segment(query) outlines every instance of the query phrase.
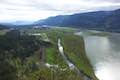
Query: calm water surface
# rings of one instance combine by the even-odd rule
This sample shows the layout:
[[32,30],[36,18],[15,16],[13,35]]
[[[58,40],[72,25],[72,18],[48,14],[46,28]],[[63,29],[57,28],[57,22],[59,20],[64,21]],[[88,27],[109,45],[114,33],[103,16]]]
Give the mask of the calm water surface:
[[111,34],[113,35],[105,36],[90,36],[92,35],[87,36],[83,36],[84,38],[86,53],[91,62],[92,66],[93,65],[95,72],[95,73],[99,80],[120,80],[120,35],[118,34]]

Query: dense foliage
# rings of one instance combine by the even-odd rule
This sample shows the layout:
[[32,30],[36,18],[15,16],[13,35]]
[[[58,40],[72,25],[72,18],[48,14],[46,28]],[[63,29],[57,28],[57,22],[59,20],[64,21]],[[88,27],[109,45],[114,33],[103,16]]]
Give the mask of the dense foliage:
[[[95,80],[97,80],[92,69],[92,67],[89,62],[85,54],[84,49],[82,37],[78,37],[73,35],[74,29],[49,29],[45,30],[35,29],[28,29],[24,30],[12,30],[3,35],[0,36],[0,80],[83,80],[83,76],[78,75],[76,71],[72,70],[71,71],[61,55],[59,53],[57,45],[57,39],[60,38],[62,39],[62,43],[65,48],[65,52],[69,59],[81,70],[86,74]],[[41,52],[43,53],[45,58],[44,62],[42,61],[41,61],[40,57],[42,57]],[[28,35],[31,33],[37,33],[41,34],[41,35],[34,36],[36,35]],[[53,66],[54,67],[51,67],[45,66],[46,63]],[[50,42],[46,41],[47,38],[49,38]],[[57,65],[59,67],[56,67],[53,65]],[[73,41],[76,41],[74,44]],[[76,45],[76,50],[75,48]]]
[[[23,35],[22,36],[18,30],[13,30],[9,32],[4,35],[0,36],[0,80],[16,80],[20,78],[21,77],[22,79],[22,77],[18,75],[22,75],[23,73],[21,73],[23,69],[23,72],[28,68],[30,68],[28,67],[35,68],[36,64],[35,66],[35,62],[33,63],[32,61],[30,64],[26,61],[28,61],[27,58],[28,58],[34,54],[36,50],[37,51],[41,46],[47,46],[47,44],[45,42],[38,39],[34,36]],[[31,63],[31,66],[30,65]],[[27,66],[28,65],[30,66]]]

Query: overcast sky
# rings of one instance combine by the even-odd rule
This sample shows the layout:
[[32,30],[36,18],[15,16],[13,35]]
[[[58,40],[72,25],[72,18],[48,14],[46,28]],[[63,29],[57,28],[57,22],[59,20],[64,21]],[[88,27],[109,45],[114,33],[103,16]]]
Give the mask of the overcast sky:
[[70,14],[82,12],[94,11],[99,10],[112,10],[120,8],[120,0],[0,0],[0,21],[17,20],[30,20],[28,21],[34,20],[43,19],[48,17],[51,16],[59,15]]

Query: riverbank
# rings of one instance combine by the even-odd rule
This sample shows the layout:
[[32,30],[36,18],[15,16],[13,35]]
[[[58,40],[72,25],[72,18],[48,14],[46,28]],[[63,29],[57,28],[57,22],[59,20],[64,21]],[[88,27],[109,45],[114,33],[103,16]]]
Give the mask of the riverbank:
[[[99,34],[97,31],[97,33],[93,31],[92,33],[92,30],[90,34],[88,34],[84,35],[85,32],[80,32],[80,34],[76,34],[84,37],[85,46],[87,47],[85,47],[86,53],[88,57],[91,62],[92,66],[93,65],[96,76],[101,80],[120,80],[120,75],[119,77],[120,73],[119,74],[120,70],[119,72],[120,62],[120,46],[119,48],[120,42],[119,44],[120,38],[120,34],[118,33],[102,32],[99,31]],[[103,34],[108,33],[105,35]]]
[[48,37],[52,40],[50,41],[53,41],[54,44],[57,45],[56,43],[58,38],[61,38],[63,47],[64,47],[65,54],[69,60],[75,64],[78,68],[79,69],[81,70],[86,74],[92,78],[94,79],[92,80],[97,80],[97,78],[95,76],[93,68],[90,63],[86,55],[85,49],[84,42],[82,37],[79,37],[73,34],[75,31],[73,30],[69,30],[71,31],[67,30],[67,31],[60,29],[53,29],[49,31],[47,31],[47,33]]

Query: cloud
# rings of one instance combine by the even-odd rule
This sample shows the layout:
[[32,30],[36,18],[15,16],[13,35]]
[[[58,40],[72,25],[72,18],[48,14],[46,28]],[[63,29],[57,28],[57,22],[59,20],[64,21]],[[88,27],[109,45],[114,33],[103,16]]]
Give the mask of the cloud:
[[120,0],[84,0],[87,1],[99,2],[113,2],[111,3],[115,2],[113,3],[119,3],[120,1]]
[[69,14],[81,12],[85,12],[97,10],[109,10],[113,9],[120,8],[120,0],[59,0],[61,1],[55,0],[0,0],[0,20],[7,20],[11,19],[18,20],[16,19],[21,20],[31,20],[42,19],[50,16]]

